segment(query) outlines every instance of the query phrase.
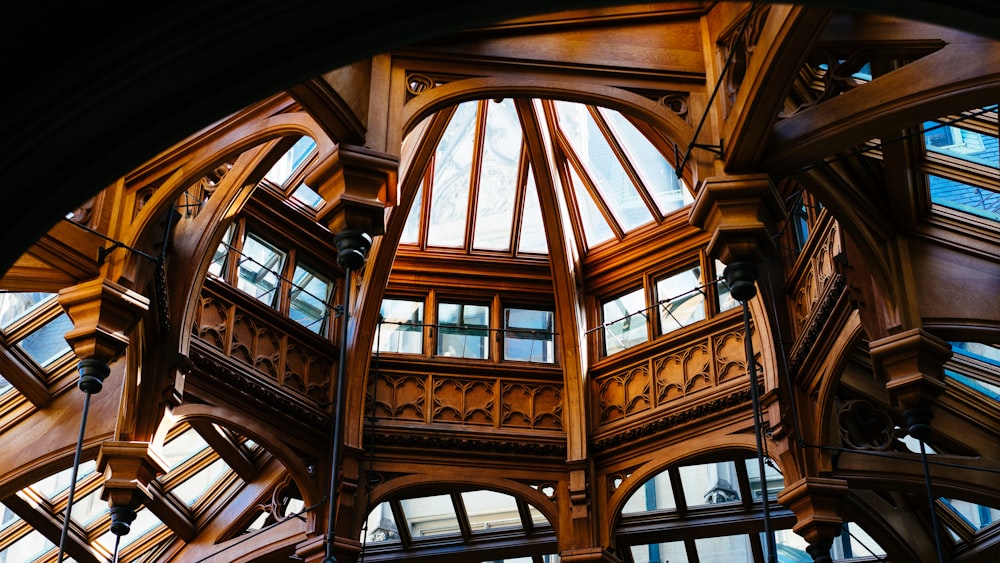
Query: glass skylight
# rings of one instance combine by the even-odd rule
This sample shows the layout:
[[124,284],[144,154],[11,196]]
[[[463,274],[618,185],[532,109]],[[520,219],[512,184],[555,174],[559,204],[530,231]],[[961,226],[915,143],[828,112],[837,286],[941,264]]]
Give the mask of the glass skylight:
[[73,323],[67,314],[63,313],[58,316],[27,336],[17,343],[18,347],[28,354],[40,367],[45,368],[70,351],[70,346],[65,339],[65,334],[73,328]]
[[49,300],[55,298],[55,294],[43,292],[0,292],[0,330],[5,330],[17,321],[38,308]]
[[312,153],[316,149],[316,144],[314,140],[307,136],[303,136],[279,159],[265,175],[265,179],[279,186],[283,186]]

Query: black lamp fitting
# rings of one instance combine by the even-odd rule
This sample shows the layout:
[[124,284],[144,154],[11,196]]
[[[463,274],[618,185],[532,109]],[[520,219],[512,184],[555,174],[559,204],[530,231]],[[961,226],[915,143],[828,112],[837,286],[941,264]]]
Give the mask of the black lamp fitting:
[[110,373],[110,366],[106,363],[100,360],[93,358],[84,358],[78,362],[78,371],[80,375],[78,386],[81,390],[89,394],[100,392],[103,386],[103,381],[107,378]]
[[756,283],[758,275],[758,269],[753,263],[747,262],[734,262],[726,266],[723,275],[730,289],[730,293],[732,297],[741,302],[746,302],[757,294]]
[[111,506],[109,510],[111,519],[110,531],[117,536],[127,535],[130,531],[131,523],[135,520],[137,515],[135,511],[131,506],[125,505]]
[[372,239],[368,234],[361,231],[349,230],[345,230],[335,235],[334,241],[338,251],[337,261],[340,266],[345,269],[357,270],[363,266],[372,243]]
[[908,428],[908,434],[924,442],[931,436],[931,421],[933,417],[933,410],[929,407],[913,407],[903,411],[903,416]]

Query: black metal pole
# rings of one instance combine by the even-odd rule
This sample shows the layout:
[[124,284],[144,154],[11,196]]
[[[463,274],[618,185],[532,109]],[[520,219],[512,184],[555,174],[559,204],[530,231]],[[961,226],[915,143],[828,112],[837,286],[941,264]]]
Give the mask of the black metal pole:
[[750,381],[750,390],[753,414],[754,430],[757,452],[757,458],[761,483],[761,490],[764,530],[768,563],[777,563],[777,558],[774,534],[771,529],[768,488],[766,482],[763,439],[761,423],[760,395],[758,387],[755,356],[751,338],[750,318],[748,302],[743,300],[742,304],[745,333],[745,344],[747,360],[747,365]]

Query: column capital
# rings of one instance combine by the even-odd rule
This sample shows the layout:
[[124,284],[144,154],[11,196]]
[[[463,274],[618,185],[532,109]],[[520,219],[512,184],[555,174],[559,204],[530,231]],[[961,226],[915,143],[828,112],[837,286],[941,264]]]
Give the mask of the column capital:
[[791,510],[796,515],[796,523],[793,527],[793,531],[805,539],[809,544],[808,551],[817,562],[830,562],[830,549],[835,538],[840,535],[844,521],[839,513],[842,501],[848,491],[847,481],[841,479],[810,477],[804,477],[782,490],[777,497],[778,502]]
[[773,239],[778,233],[778,225],[786,216],[785,205],[767,174],[748,174],[711,177],[704,179],[697,190],[697,196],[689,216],[689,223],[711,234],[711,239],[707,249],[710,256],[717,258],[727,265],[740,262],[758,264],[777,247]]
[[609,549],[602,547],[591,547],[562,551],[560,554],[560,560],[564,563],[621,563],[621,560]]
[[102,496],[112,506],[127,506],[135,508],[152,498],[149,489],[150,483],[159,475],[167,472],[169,466],[158,453],[151,449],[149,442],[104,441],[101,445],[97,460],[97,469],[104,474],[105,481]]
[[951,346],[946,341],[918,327],[871,342],[869,346],[875,372],[886,380],[886,388],[893,406],[903,409],[924,408],[931,406],[945,389],[943,364],[952,356]]
[[64,336],[78,358],[99,360],[109,365],[123,354],[129,342],[129,335],[149,307],[149,298],[104,278],[96,278],[59,291],[58,301],[73,322],[74,327]]
[[364,232],[371,236],[384,235],[384,209],[387,201],[391,201],[396,188],[399,160],[397,156],[353,145],[340,144],[335,155],[331,157],[306,180],[326,201],[317,218],[333,232],[352,231]]

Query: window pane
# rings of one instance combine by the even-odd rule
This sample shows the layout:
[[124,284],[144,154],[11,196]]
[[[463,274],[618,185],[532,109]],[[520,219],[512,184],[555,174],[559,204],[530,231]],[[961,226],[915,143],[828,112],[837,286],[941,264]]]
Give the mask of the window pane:
[[[759,474],[759,469],[760,465],[758,459],[755,457],[745,459],[745,464],[748,473],[750,485],[754,500],[760,500],[761,496],[761,484]],[[764,468],[766,479],[769,498],[773,498],[783,489],[784,485],[783,475],[776,469],[765,463]]]
[[366,526],[362,533],[361,542],[399,542],[398,528],[388,502],[382,502],[369,513]]
[[934,175],[928,175],[931,202],[996,221],[1000,221],[1000,194],[987,189],[969,185],[961,182]]
[[698,556],[700,563],[750,563],[754,562],[749,536],[745,535],[734,535],[710,538],[700,538],[695,540]]
[[1000,510],[995,508],[957,499],[952,499],[942,498],[942,500],[950,510],[959,516],[975,530],[977,531],[995,522],[1000,521]]
[[553,324],[554,316],[552,311],[508,308],[505,312],[504,353],[504,360],[554,363],[554,341]]
[[[727,311],[740,305],[740,302],[735,299],[731,294],[731,290],[728,284],[722,279],[716,283],[718,294],[718,304],[720,312]],[[720,260],[715,260],[715,271],[717,276],[721,277],[725,269],[725,265]]]
[[75,498],[71,515],[72,520],[83,527],[87,527],[100,517],[108,513],[108,501],[101,499],[101,488],[81,498]]
[[379,325],[376,335],[375,349],[380,352],[412,353],[418,354],[423,352],[423,302],[418,301],[395,299],[384,299],[381,306],[380,313],[382,320]]
[[632,164],[636,169],[644,184],[656,203],[660,211],[664,215],[693,202],[692,194],[677,176],[675,170],[650,141],[626,118],[619,112],[605,108],[600,108],[601,113],[622,144]]
[[539,253],[544,254],[548,253],[547,243],[537,190],[533,173],[529,166],[526,183],[525,195],[519,240],[518,253]]
[[193,506],[202,496],[206,492],[226,474],[230,469],[228,465],[222,459],[218,459],[186,480],[171,489],[171,493],[175,495],[189,507]]
[[318,193],[309,186],[303,182],[292,192],[291,197],[308,206],[315,210],[320,208],[325,201]]
[[998,141],[997,137],[980,133],[949,125],[941,125],[932,121],[924,124],[925,131],[924,137],[927,150],[996,169],[1000,166],[1000,159],[998,153]]
[[[51,475],[31,485],[30,488],[50,501],[54,499],[60,494],[68,490],[72,476],[72,467]],[[96,471],[96,461],[90,460],[81,463],[79,467],[77,476],[78,482],[82,481]]]
[[65,334],[73,328],[73,324],[67,313],[63,313],[19,341],[17,346],[25,352],[40,366],[44,368],[72,350],[65,338]]
[[208,269],[208,274],[221,277],[225,276],[225,265],[228,257],[229,251],[236,228],[235,223],[229,225],[221,241],[214,254]]
[[705,319],[705,295],[701,287],[701,267],[694,267],[658,280],[656,284],[661,335]]
[[631,546],[632,557],[634,563],[688,563],[689,561],[683,540],[664,543]]
[[710,463],[686,466],[681,467],[679,471],[686,501],[689,508],[713,504],[735,502],[741,499],[735,464],[732,460],[723,462]]
[[306,265],[300,263],[295,269],[290,297],[289,317],[313,332],[319,334],[325,334],[329,315],[328,310],[328,305],[333,287],[333,283]]
[[669,472],[664,470],[644,483],[641,488],[635,491],[628,500],[622,510],[622,514],[631,514],[657,510],[676,510],[676,503],[673,493]]
[[151,511],[141,506],[136,512],[136,517],[130,526],[130,532],[120,538],[109,531],[97,539],[97,543],[110,552],[113,552],[117,541],[120,549],[123,549],[137,540],[143,538],[146,533],[162,525],[162,523]]
[[490,530],[500,528],[523,528],[518,509],[514,498],[507,494],[486,490],[462,492],[461,496],[472,530]]
[[639,288],[627,294],[603,303],[602,310],[604,325],[605,354],[610,355],[647,341],[647,332],[646,328],[647,318],[645,311],[646,305],[643,290]]
[[276,306],[278,293],[277,289],[280,282],[280,273],[283,268],[286,254],[252,233],[247,235],[243,248],[239,268],[238,288],[252,295],[259,300],[271,306]]
[[958,382],[971,389],[995,401],[1000,401],[1000,386],[987,381],[969,376],[946,368],[944,371],[946,377]]
[[42,304],[55,297],[55,294],[42,292],[0,292],[0,330],[5,330],[21,318],[22,318]]
[[428,246],[464,247],[465,233],[468,210],[470,181],[474,144],[475,121],[478,102],[467,102],[459,105],[436,150],[430,205],[430,223],[428,233]]
[[576,171],[571,166],[569,170],[570,179],[577,203],[577,207],[583,228],[585,241],[588,248],[591,248],[614,237],[614,233]]
[[449,495],[439,495],[435,496],[407,499],[401,500],[401,505],[412,538],[417,539],[422,537],[446,534],[458,534],[460,531],[453,504]]
[[208,445],[198,432],[194,428],[190,428],[164,444],[161,453],[163,458],[168,464],[170,470],[174,469],[183,463],[208,447]]
[[513,223],[515,198],[518,178],[517,174],[521,143],[521,129],[512,98],[505,98],[502,102],[486,104],[487,111],[477,203],[476,218],[473,247],[477,249],[496,250],[509,250]]
[[403,231],[400,237],[400,244],[418,244],[419,242],[421,213],[423,208],[423,201],[424,181],[422,180],[417,192],[413,203],[407,216]]
[[279,159],[265,175],[265,179],[279,186],[283,186],[287,182],[290,177],[312,152],[316,148],[316,144],[309,136],[303,136]]
[[55,545],[47,540],[40,532],[33,530],[4,549],[0,553],[0,562],[9,563],[34,561],[37,557],[55,546]]
[[438,354],[444,356],[483,359],[487,359],[489,348],[489,306],[446,303],[440,303],[438,310],[439,323],[438,346]]

